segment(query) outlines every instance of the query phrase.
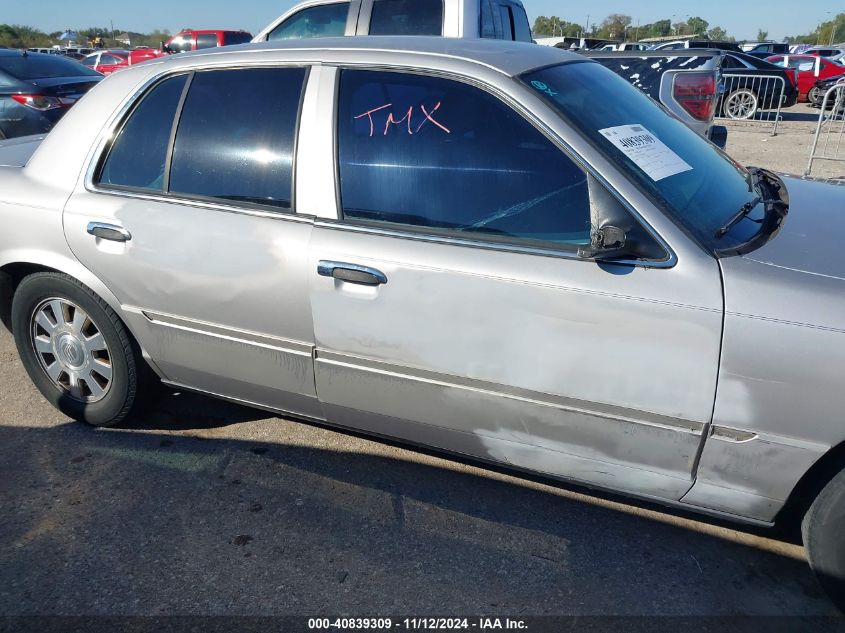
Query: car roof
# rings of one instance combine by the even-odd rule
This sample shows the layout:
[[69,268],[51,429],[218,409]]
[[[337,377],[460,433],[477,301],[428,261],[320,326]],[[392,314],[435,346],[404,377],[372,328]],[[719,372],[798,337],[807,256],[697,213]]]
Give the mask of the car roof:
[[187,63],[194,63],[203,56],[224,56],[228,59],[246,58],[257,52],[278,52],[281,60],[287,57],[295,59],[300,51],[324,51],[336,58],[338,53],[366,53],[367,62],[392,64],[392,58],[405,55],[418,56],[423,66],[425,57],[448,58],[481,64],[508,75],[514,76],[539,67],[571,62],[581,62],[590,61],[582,56],[552,47],[533,44],[490,39],[450,38],[431,36],[382,36],[350,37],[343,37],[282,40],[207,49],[171,56],[166,62],[173,63],[183,60]]

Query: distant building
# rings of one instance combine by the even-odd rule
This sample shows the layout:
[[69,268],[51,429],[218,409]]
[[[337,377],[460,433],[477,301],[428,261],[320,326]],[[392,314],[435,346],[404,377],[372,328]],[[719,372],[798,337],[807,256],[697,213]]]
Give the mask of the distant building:
[[131,37],[129,33],[124,32],[116,36],[115,40],[127,46],[131,46]]

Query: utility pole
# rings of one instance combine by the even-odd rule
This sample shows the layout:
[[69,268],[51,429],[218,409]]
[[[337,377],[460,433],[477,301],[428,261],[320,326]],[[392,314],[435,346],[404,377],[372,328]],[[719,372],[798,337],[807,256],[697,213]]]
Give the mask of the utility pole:
[[584,31],[584,37],[587,37],[589,34],[589,30],[590,16],[588,13],[587,17],[586,24]]

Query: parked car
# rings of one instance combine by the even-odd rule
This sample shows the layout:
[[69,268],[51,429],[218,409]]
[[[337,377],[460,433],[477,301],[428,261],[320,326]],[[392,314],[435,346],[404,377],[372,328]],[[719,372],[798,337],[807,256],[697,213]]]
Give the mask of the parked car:
[[607,44],[607,40],[595,38],[565,37],[542,37],[535,40],[537,44],[548,46],[552,46],[566,50],[598,50]]
[[845,67],[830,61],[822,57],[803,54],[803,55],[770,56],[767,61],[779,66],[797,69],[798,75],[799,102],[808,102],[808,93],[815,86],[816,80],[842,76],[845,72]]
[[762,110],[770,111],[794,106],[798,98],[798,70],[784,68],[745,53],[726,52],[721,65],[721,71],[726,90],[719,101],[718,110],[722,115],[732,119],[749,119],[754,117]]
[[805,54],[823,57],[831,61],[841,64],[845,61],[845,48],[839,47],[820,47],[807,50]]
[[81,63],[105,75],[107,75],[135,64],[160,57],[165,54],[157,49],[149,48],[138,48],[130,51],[110,49],[96,52],[82,59]]
[[[817,81],[808,93],[808,100],[813,107],[821,107],[827,92],[837,84],[845,84],[845,76],[835,76],[827,79],[821,79]],[[829,99],[828,106],[833,108],[833,102]]]
[[77,54],[86,56],[96,51],[95,49],[90,47],[68,47],[62,50],[62,54],[67,55],[75,55]]
[[440,35],[448,37],[501,39],[528,42],[532,41],[530,26],[521,0],[363,0],[351,2],[338,2],[334,0],[308,0],[295,6],[280,16],[254,37],[253,42],[347,35]]
[[790,52],[790,45],[786,43],[779,43],[766,41],[764,42],[747,42],[740,45],[740,48],[743,53],[755,55],[761,53],[768,53],[768,55],[777,54],[786,54]]
[[603,65],[628,81],[668,109],[677,117],[700,135],[724,148],[727,138],[727,129],[723,126],[714,124],[720,81],[720,65],[723,54],[720,50],[698,50],[676,51],[634,51],[622,53],[594,51],[581,51],[581,54]]
[[664,50],[701,49],[710,49],[727,50],[737,52],[743,52],[737,43],[732,42],[728,42],[705,40],[679,40],[655,45],[653,51]]
[[613,51],[617,52],[632,51],[640,51],[651,50],[651,47],[647,44],[636,42],[625,42],[621,43],[609,43],[593,49],[599,51]]
[[122,50],[103,50],[90,54],[79,61],[83,65],[93,69],[100,73],[106,75],[129,66],[129,55],[128,51]]
[[172,37],[162,45],[162,50],[166,53],[177,53],[247,43],[251,41],[252,35],[246,31],[222,30],[213,29],[203,30],[186,29],[180,32]]
[[146,398],[148,370],[169,384],[376,435],[387,436],[565,480],[574,480],[734,520],[767,526],[790,512],[801,514],[809,561],[835,602],[845,607],[845,492],[842,366],[845,361],[845,269],[844,188],[742,167],[608,69],[577,55],[529,44],[432,38],[342,38],[267,44],[132,67],[107,79],[43,140],[0,150],[0,240],[0,316],[11,327],[23,365],[42,395],[70,417],[104,427],[125,420]]
[[0,139],[48,132],[56,123],[81,96],[102,79],[102,75],[62,56],[24,52],[12,49],[1,49],[0,54]]
[[53,54],[61,54],[61,51],[59,49],[49,48],[27,48],[27,51],[32,53]]

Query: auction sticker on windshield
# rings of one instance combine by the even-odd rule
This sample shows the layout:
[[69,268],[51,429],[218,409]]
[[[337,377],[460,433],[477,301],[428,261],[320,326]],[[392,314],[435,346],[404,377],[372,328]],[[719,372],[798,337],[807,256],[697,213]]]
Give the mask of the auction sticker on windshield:
[[641,125],[623,125],[599,130],[602,134],[651,178],[656,181],[693,169],[667,146]]

